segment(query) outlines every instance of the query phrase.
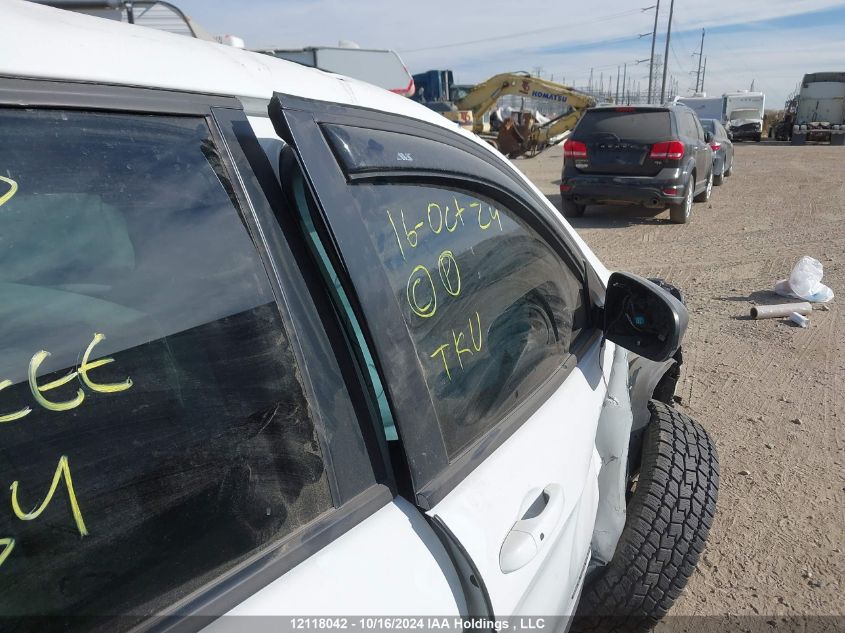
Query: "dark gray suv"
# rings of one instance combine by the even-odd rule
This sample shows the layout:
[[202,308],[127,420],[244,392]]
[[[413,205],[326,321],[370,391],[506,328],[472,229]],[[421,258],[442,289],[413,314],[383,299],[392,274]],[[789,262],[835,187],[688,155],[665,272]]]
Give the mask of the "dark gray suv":
[[564,161],[560,187],[563,214],[569,217],[581,217],[589,204],[638,205],[658,209],[669,207],[671,222],[686,223],[690,217],[692,201],[703,202],[709,199],[713,183],[713,156],[710,144],[710,133],[704,130],[694,112],[684,105],[665,106],[605,106],[587,111],[564,146]]

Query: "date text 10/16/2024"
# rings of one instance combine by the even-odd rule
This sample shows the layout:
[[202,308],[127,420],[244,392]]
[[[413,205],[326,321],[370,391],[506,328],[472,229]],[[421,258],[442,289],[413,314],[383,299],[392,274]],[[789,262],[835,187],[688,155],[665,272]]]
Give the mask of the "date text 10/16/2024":
[[374,631],[397,630],[437,630],[461,632],[469,631],[540,631],[548,629],[557,630],[554,621],[560,619],[531,616],[517,616],[509,618],[496,618],[449,616],[403,616],[307,617],[290,617],[285,628],[292,631],[309,630],[355,630]]

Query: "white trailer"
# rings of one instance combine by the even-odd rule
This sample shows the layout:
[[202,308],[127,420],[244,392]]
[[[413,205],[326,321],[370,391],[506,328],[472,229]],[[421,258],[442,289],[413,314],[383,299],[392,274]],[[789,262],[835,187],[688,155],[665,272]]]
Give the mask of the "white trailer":
[[333,47],[319,46],[300,49],[264,49],[256,51],[304,65],[362,80],[403,96],[412,97],[415,91],[415,84],[404,63],[395,51],[384,49],[364,49],[354,45]]
[[845,72],[824,72],[804,75],[798,99],[792,133],[792,144],[802,144],[807,141],[828,142],[839,145],[845,144]]
[[724,124],[724,97],[717,97],[696,96],[692,97],[679,97],[676,102],[681,103],[692,109],[700,119],[714,119]]
[[724,93],[724,121],[726,129],[733,140],[751,140],[759,142],[761,138],[765,105],[765,95],[761,92],[741,91],[743,92]]

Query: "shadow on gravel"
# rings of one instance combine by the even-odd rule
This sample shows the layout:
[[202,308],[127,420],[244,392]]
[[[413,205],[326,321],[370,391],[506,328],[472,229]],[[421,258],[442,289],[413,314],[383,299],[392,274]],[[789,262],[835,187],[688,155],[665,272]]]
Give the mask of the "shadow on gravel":
[[746,296],[717,296],[712,298],[716,300],[736,302],[745,302],[752,303],[756,305],[775,305],[785,303],[800,302],[801,300],[788,297],[784,297],[777,294],[770,290],[759,290],[751,293]]
[[[611,229],[622,228],[638,225],[667,225],[671,224],[665,211],[633,206],[594,205],[587,208],[583,217],[565,218],[575,228],[607,228]],[[561,208],[561,198],[559,194],[547,195],[549,200],[559,211]],[[663,218],[656,217],[662,214],[666,214]]]

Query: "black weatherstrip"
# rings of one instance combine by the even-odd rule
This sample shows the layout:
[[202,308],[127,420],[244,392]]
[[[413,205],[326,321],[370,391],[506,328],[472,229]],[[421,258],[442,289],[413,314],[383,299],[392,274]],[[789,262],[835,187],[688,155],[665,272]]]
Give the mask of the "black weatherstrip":
[[426,515],[427,519],[444,546],[458,574],[467,604],[468,615],[473,618],[494,619],[492,603],[485,583],[477,567],[468,553],[459,540],[441,518],[437,515],[430,517]]

